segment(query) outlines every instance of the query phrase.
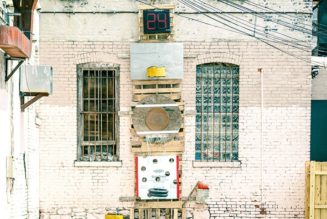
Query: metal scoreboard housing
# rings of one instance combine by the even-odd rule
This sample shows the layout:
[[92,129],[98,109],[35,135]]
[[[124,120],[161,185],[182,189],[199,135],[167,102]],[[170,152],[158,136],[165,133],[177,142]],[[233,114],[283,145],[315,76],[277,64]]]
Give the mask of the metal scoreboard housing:
[[144,34],[152,34],[169,33],[171,32],[170,25],[170,13],[169,9],[150,9],[148,10],[144,10],[143,13],[143,30]]
[[173,155],[163,155],[158,156],[138,156],[135,158],[136,174],[136,196],[143,200],[167,200],[178,199],[180,198],[179,187],[179,156]]

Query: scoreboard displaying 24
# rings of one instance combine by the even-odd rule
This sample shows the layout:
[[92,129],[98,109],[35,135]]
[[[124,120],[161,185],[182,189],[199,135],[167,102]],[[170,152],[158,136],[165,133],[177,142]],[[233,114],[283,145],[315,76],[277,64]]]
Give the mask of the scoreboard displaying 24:
[[143,30],[144,34],[154,34],[165,33],[169,33],[171,32],[170,23],[170,13],[169,9],[153,9],[149,10],[144,10],[143,13]]

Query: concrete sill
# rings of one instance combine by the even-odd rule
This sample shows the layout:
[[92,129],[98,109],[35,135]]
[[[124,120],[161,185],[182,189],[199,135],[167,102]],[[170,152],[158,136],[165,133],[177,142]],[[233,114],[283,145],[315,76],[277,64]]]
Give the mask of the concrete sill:
[[228,162],[223,162],[205,161],[193,161],[193,167],[196,168],[239,168],[241,167],[241,163],[240,161]]
[[97,162],[95,161],[91,162],[79,161],[75,161],[74,164],[75,167],[122,167],[122,161],[108,162]]

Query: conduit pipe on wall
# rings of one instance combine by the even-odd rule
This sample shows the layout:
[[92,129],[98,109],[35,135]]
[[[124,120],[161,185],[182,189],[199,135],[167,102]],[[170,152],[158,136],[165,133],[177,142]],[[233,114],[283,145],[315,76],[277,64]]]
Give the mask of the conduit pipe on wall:
[[260,75],[260,114],[260,157],[261,161],[260,172],[261,188],[261,192],[260,196],[261,200],[261,203],[263,203],[263,151],[264,147],[263,134],[263,119],[264,101],[264,93],[263,95],[264,89],[264,80],[262,68],[259,68],[258,71]]

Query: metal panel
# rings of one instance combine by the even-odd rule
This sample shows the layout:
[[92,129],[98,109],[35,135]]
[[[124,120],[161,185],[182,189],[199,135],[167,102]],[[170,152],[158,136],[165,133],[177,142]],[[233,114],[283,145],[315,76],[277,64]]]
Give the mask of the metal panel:
[[327,118],[327,100],[312,100],[311,103],[311,137],[310,160],[327,162],[326,138]]
[[21,67],[20,78],[20,90],[21,92],[30,93],[45,93],[52,94],[53,74],[53,70],[51,66],[44,66],[36,65],[38,66],[30,65],[24,65]]
[[136,43],[131,45],[131,80],[143,80],[148,79],[146,75],[146,71],[148,67],[154,66],[161,67],[165,67],[166,71],[166,77],[163,77],[163,79],[183,79],[183,43]]
[[137,187],[139,198],[143,200],[158,199],[178,199],[179,196],[178,191],[179,191],[178,184],[178,156],[174,155],[166,156],[147,156],[145,157],[141,156],[137,157],[137,162],[138,162],[136,166],[137,170]]

